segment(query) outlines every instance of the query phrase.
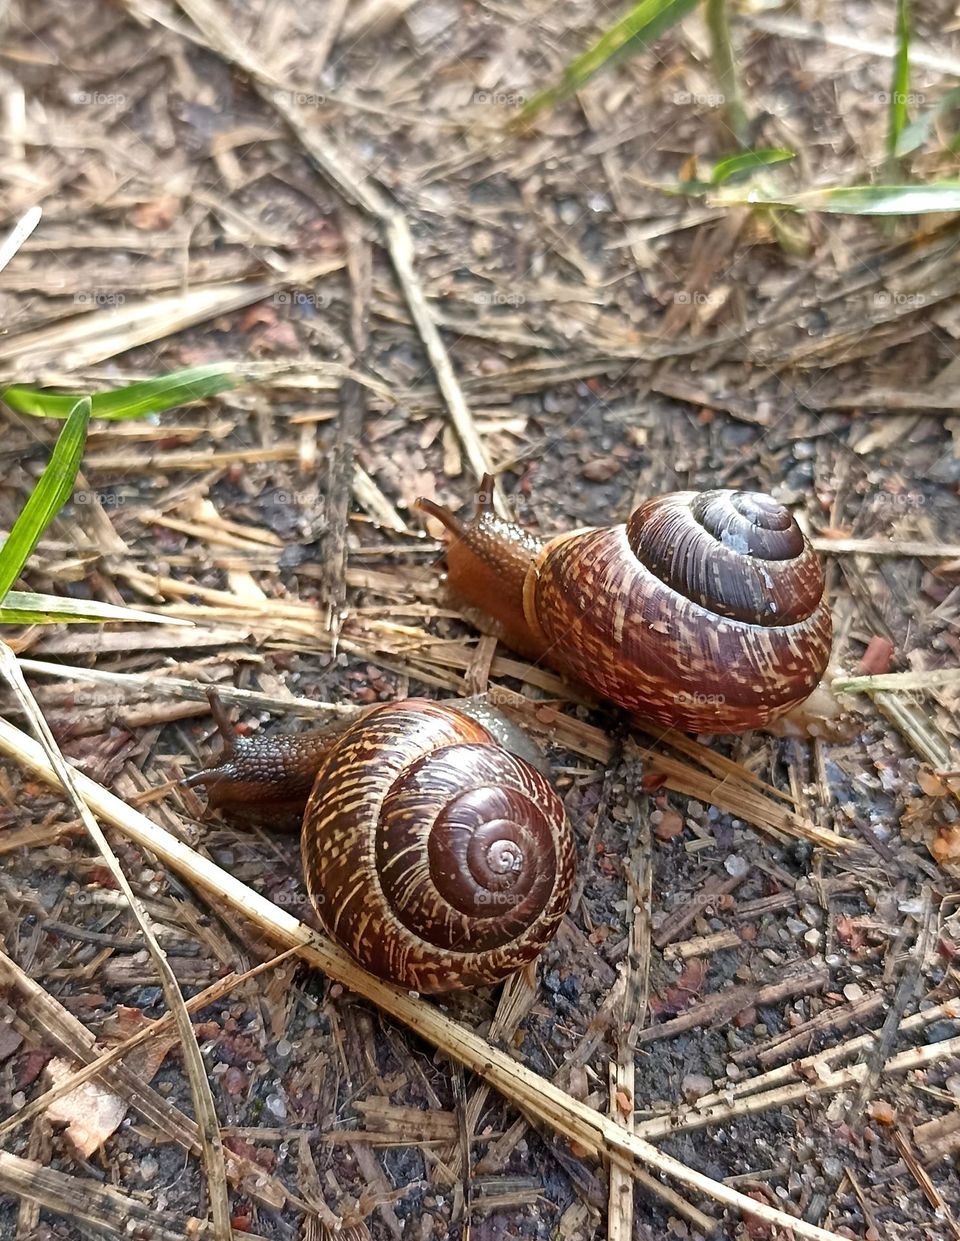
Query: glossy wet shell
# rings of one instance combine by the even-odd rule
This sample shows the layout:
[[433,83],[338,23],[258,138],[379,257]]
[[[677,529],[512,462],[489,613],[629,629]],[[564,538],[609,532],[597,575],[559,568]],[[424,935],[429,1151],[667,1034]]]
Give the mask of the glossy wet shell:
[[370,971],[418,992],[435,992],[499,981],[534,958],[553,935],[568,906],[575,869],[574,842],[561,802],[542,774],[498,745],[482,726],[454,709],[424,699],[382,706],[346,731],[321,764],[304,818],[302,850],[308,890],[326,930]]
[[678,493],[642,505],[625,526],[574,532],[551,541],[534,561],[525,589],[525,613],[544,643],[547,661],[624,707],[660,725],[695,732],[738,731],[763,726],[806,698],[820,679],[830,656],[831,624],[821,564],[786,509],[762,494],[726,492]]

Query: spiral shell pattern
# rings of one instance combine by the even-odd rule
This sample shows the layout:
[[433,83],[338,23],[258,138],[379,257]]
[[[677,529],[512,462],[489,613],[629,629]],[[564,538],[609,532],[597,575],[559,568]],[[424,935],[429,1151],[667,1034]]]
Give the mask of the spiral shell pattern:
[[652,499],[638,508],[626,525],[573,532],[550,541],[535,560],[526,582],[524,604],[526,618],[545,646],[545,658],[600,694],[654,722],[692,732],[740,731],[765,725],[807,697],[824,672],[830,652],[831,624],[821,563],[786,508],[762,493],[716,490],[703,493],[682,492]]
[[420,992],[437,992],[499,981],[535,957],[555,932],[569,904],[575,868],[574,843],[562,804],[546,779],[524,760],[503,749],[480,724],[446,705],[425,700],[409,700],[377,709],[347,730],[320,766],[304,818],[302,852],[308,890],[325,929],[369,971]]

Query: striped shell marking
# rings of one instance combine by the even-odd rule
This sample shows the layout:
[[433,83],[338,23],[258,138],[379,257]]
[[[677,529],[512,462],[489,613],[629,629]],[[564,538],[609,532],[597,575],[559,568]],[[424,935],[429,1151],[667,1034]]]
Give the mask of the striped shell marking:
[[575,864],[574,844],[562,804],[546,779],[529,764],[498,745],[482,725],[438,702],[411,700],[378,708],[347,731],[320,766],[304,819],[302,847],[306,884],[324,927],[369,971],[423,993],[497,982],[535,957],[555,932],[569,903]]
[[716,491],[663,496],[641,506],[626,525],[575,532],[552,540],[534,561],[525,590],[525,612],[546,647],[545,658],[598,693],[650,720],[692,732],[738,731],[765,725],[806,698],[822,676],[830,653],[831,625],[820,562],[787,510],[768,496],[755,493]]

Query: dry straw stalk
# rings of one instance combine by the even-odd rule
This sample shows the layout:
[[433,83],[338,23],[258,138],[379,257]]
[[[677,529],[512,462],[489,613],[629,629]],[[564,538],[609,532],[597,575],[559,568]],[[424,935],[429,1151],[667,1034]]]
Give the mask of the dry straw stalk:
[[[304,961],[373,1003],[489,1083],[534,1120],[633,1173],[640,1167],[653,1170],[740,1212],[815,1241],[840,1241],[837,1235],[757,1201],[681,1163],[568,1094],[425,1001],[361,970],[344,951],[177,839],[91,779],[76,772],[73,782],[90,809],[196,886],[256,924],[267,935],[286,946],[295,946]],[[18,761],[36,777],[57,784],[56,774],[41,745],[0,717],[0,752]]]

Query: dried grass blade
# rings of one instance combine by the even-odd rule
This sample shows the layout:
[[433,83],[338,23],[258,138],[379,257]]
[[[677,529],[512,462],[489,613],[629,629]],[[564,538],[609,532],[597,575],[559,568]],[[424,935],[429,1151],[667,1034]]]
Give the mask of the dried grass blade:
[[43,212],[39,206],[35,206],[27,211],[19,220],[0,244],[0,272],[4,269],[39,223]]
[[[138,1047],[154,1039],[175,1021],[175,1013],[170,1010],[165,1014],[122,1042],[111,1047],[96,1058],[62,1078],[41,1095],[32,1100],[0,1124],[0,1141],[9,1134],[42,1113],[55,1101],[95,1077]],[[277,966],[296,951],[290,948],[240,974],[230,973],[209,986],[185,1003],[189,1013],[197,1012],[262,973]]]
[[[757,1201],[693,1169],[624,1130],[612,1120],[590,1108],[420,998],[366,973],[342,950],[158,826],[88,777],[77,772],[72,778],[78,790],[96,812],[188,880],[244,916],[278,941],[295,946],[308,963],[372,1002],[444,1052],[485,1079],[522,1110],[560,1134],[632,1170],[639,1166],[651,1168],[740,1212],[788,1230],[811,1241],[840,1241],[838,1235]],[[43,747],[0,717],[0,751],[21,763],[37,777],[54,783],[57,774]]]
[[165,953],[156,939],[147,913],[133,891],[103,831],[77,787],[78,777],[67,765],[9,647],[0,642],[0,668],[34,729],[52,772],[72,802],[119,888],[126,898],[144,936],[145,943],[157,970],[166,1001],[173,1014],[181,1042],[184,1065],[190,1081],[196,1120],[200,1132],[216,1241],[229,1241],[232,1235],[224,1153],[211,1090],[194,1030],[182,995]]

